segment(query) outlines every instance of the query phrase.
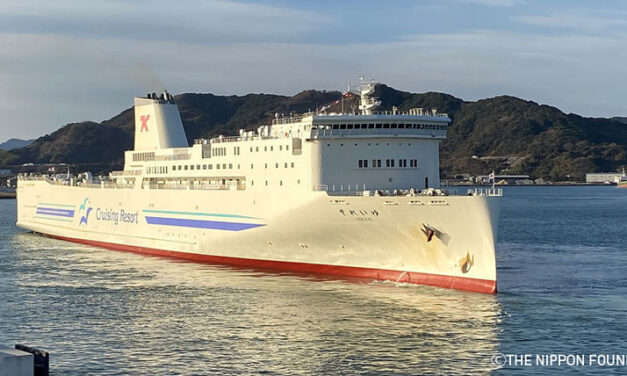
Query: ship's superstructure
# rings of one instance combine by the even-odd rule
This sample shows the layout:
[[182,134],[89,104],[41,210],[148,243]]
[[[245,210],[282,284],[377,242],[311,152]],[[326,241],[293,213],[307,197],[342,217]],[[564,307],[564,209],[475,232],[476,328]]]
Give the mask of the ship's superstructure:
[[239,136],[197,140],[189,147],[174,98],[168,93],[135,99],[135,148],[125,153],[125,169],[111,173],[107,179],[96,180],[87,175],[74,178],[20,177],[18,188],[18,226],[54,237],[121,250],[217,263],[394,280],[483,292],[496,292],[495,238],[498,214],[498,192],[491,190],[474,190],[460,197],[439,189],[439,142],[445,138],[449,117],[432,109],[415,109],[377,112],[378,100],[372,97],[375,83],[362,83],[359,113],[278,115],[272,122],[253,131],[240,130]]

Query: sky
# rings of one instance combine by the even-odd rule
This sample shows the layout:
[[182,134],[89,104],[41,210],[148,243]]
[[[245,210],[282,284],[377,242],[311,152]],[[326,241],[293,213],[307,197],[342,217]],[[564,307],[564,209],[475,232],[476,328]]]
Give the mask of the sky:
[[1,0],[0,13],[0,142],[12,137],[35,138],[51,132],[70,122],[105,120],[132,106],[133,97],[167,88],[171,93],[198,92],[224,95],[258,93],[292,95],[306,89],[342,90],[361,75],[403,91],[418,92],[434,91],[445,92],[469,101],[501,95],[511,95],[558,107],[565,112],[598,117],[627,116],[627,0],[599,1],[568,0],[536,1],[529,0],[299,1],[274,0],[253,2],[184,0],[32,0]]

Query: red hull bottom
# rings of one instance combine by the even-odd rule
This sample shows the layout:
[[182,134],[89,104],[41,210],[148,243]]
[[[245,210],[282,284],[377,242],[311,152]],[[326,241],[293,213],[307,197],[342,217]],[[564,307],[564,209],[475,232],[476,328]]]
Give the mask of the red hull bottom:
[[73,238],[60,236],[44,235],[52,238],[105,248],[113,250],[185,260],[202,263],[228,265],[254,268],[279,270],[306,273],[343,276],[379,280],[385,280],[446,288],[480,293],[493,294],[497,292],[496,281],[414,272],[406,272],[391,270],[355,267],[305,263],[251,259],[208,255],[148,248],[112,243]]

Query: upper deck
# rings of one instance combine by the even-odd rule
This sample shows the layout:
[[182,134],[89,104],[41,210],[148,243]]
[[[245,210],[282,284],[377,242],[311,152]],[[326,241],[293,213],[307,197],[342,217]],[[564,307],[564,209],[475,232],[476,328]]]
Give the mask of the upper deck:
[[195,139],[195,144],[210,144],[228,142],[234,142],[257,141],[265,139],[287,138],[298,137],[306,140],[324,138],[411,138],[442,139],[446,138],[446,130],[451,120],[447,114],[438,113],[435,109],[428,112],[419,107],[405,112],[395,110],[376,112],[368,115],[358,114],[341,114],[307,113],[299,115],[277,116],[270,125],[259,127],[257,131],[241,131],[239,136],[226,137],[220,136],[209,139]]
[[[159,98],[154,93],[146,98],[136,98],[135,117],[135,148],[125,152],[124,170],[111,172],[109,176],[97,182],[89,178],[82,178],[84,187],[95,183],[103,188],[170,189],[208,189],[262,192],[273,191],[307,192],[322,189],[331,192],[347,192],[420,190],[439,186],[439,142],[446,137],[447,127],[451,120],[447,114],[415,107],[404,112],[394,107],[388,111],[374,111],[378,101],[368,97],[368,91],[363,89],[360,110],[347,113],[310,112],[300,115],[275,115],[273,121],[254,130],[240,129],[238,136],[220,136],[209,139],[196,139],[193,145],[188,146],[178,110],[171,96],[166,92]],[[61,179],[72,185],[70,177]]]

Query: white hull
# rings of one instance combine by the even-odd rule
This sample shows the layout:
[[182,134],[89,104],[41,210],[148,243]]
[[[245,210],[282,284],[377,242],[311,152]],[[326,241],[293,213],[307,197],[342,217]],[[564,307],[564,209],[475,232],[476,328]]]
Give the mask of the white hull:
[[[496,292],[495,242],[498,212],[496,192],[469,196],[446,196],[428,187],[439,187],[439,142],[444,139],[450,117],[419,108],[375,114],[376,100],[367,97],[374,91],[374,84],[366,84],[361,93],[361,114],[307,114],[300,116],[276,117],[271,126],[260,126],[256,132],[240,129],[240,136],[197,140],[188,148],[183,125],[174,98],[166,92],[135,98],[135,148],[125,152],[124,170],[111,172],[108,179],[94,179],[89,175],[44,177],[20,176],[18,183],[18,226],[53,237],[120,250],[188,259],[198,261],[392,280],[489,293]],[[434,196],[414,195],[418,188]]]
[[[200,261],[394,280],[489,293],[496,292],[495,247],[499,196],[335,196],[323,191],[304,191],[174,190],[93,188],[57,185],[43,180],[20,180],[17,191],[18,199],[17,225],[28,230],[60,238],[122,250],[177,257]],[[424,224],[437,231],[430,242],[422,231]]]

